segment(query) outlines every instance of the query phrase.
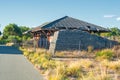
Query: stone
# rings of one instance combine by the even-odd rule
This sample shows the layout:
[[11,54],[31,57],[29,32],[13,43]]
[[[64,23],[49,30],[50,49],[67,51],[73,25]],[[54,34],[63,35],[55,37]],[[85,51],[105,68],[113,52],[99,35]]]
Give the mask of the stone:
[[108,48],[114,47],[113,46],[118,44],[118,42],[107,39],[96,35],[91,34],[87,32],[79,30],[60,30],[62,31],[58,31],[54,33],[53,39],[50,44],[49,51],[53,53],[56,51],[66,51],[70,50],[68,51],[75,50],[87,50],[89,46],[92,46],[94,50]]

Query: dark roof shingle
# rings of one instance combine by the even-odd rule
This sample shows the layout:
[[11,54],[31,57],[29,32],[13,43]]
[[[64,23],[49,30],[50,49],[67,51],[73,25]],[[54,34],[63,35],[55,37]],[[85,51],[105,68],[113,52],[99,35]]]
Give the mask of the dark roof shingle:
[[89,31],[98,31],[105,32],[109,31],[109,30],[100,26],[98,26],[94,24],[93,24],[80,20],[67,16],[66,16],[64,17],[63,17],[54,21],[48,23],[43,25],[41,25],[33,29],[32,31],[36,31],[42,29],[62,29],[62,28],[66,29],[64,28],[69,29],[75,29],[73,28],[87,31],[91,30]]

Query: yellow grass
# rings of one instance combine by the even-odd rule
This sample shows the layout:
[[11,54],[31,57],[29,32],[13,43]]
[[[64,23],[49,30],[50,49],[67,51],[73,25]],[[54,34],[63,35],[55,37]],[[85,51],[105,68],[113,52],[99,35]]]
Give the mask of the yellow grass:
[[[73,79],[78,80],[118,80],[116,79],[120,80],[118,77],[119,75],[120,77],[120,62],[119,58],[115,59],[114,61],[112,60],[107,59],[103,59],[96,61],[95,57],[89,58],[89,54],[91,56],[91,53],[87,53],[86,51],[82,51],[79,58],[75,59],[67,60],[57,61],[59,60],[53,60],[51,54],[50,54],[46,51],[43,49],[37,49],[36,52],[33,52],[33,50],[27,49],[23,49],[21,48],[22,51],[24,51],[24,54],[43,74],[46,74],[48,80],[69,80]],[[67,53],[68,54],[63,54],[61,51],[61,53],[57,53],[61,56],[70,55]],[[77,51],[73,51],[72,56],[77,55],[79,54],[75,52]],[[113,51],[115,51],[115,49],[110,49]],[[117,79],[115,76],[117,73]],[[88,57],[83,57],[83,56],[87,56]],[[92,54],[93,56],[94,54],[94,53]],[[117,50],[119,50],[118,48]],[[113,56],[114,58],[114,55]]]

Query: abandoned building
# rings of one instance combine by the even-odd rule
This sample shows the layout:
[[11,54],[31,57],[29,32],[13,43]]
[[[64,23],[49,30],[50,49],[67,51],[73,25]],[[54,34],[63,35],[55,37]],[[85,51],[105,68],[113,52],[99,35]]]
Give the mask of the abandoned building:
[[117,44],[117,42],[109,40],[105,38],[95,35],[91,34],[92,33],[98,33],[109,32],[109,30],[100,26],[95,25],[84,21],[80,20],[67,16],[66,16],[64,17],[63,17],[59,19],[55,20],[51,22],[46,23],[37,27],[33,28],[30,32],[33,34],[35,42],[34,42],[37,47],[49,49],[49,51],[54,52],[54,51],[58,51],[75,50],[87,50],[88,46],[92,46],[95,49],[109,48]]

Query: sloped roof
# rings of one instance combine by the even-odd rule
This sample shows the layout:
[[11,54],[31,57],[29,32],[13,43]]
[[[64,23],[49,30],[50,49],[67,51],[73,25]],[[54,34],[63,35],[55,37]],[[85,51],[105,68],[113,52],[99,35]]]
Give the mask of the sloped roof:
[[57,29],[78,29],[86,31],[97,31],[104,32],[108,32],[109,30],[100,26],[93,24],[80,20],[67,16],[66,16],[64,17],[63,17],[59,19],[53,21],[39,26],[35,28],[31,31],[34,31],[32,32],[40,30],[42,29],[42,30]]

